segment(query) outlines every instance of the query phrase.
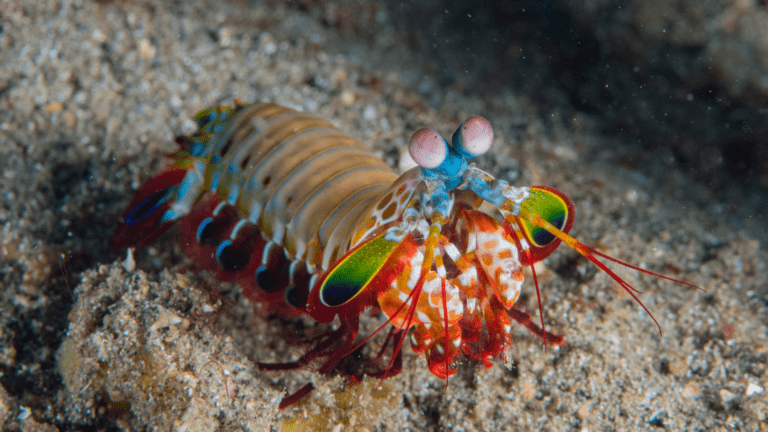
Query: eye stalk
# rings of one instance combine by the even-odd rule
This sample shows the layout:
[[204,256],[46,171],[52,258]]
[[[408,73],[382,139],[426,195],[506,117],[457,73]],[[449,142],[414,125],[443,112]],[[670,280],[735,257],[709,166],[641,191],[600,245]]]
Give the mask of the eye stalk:
[[412,137],[409,144],[409,152],[414,161],[422,168],[431,169],[439,167],[445,160],[448,153],[448,146],[445,140],[439,133],[427,128],[422,128],[415,132]]
[[414,161],[421,167],[425,176],[431,177],[436,176],[441,177],[450,185],[449,189],[458,186],[464,173],[469,166],[467,160],[487,152],[492,145],[494,136],[490,123],[485,119],[479,116],[472,116],[460,125],[452,137],[451,145],[438,133],[430,129],[424,128],[417,131],[413,134],[409,144],[409,152]]
[[477,156],[481,155],[488,151],[493,143],[494,135],[490,122],[484,118],[479,116],[472,116],[461,124],[452,137],[452,146],[461,156],[468,159]]

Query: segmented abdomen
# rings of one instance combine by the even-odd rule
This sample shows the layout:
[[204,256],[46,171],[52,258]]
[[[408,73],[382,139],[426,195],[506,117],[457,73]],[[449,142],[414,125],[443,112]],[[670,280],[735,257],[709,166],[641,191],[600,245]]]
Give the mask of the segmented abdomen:
[[[138,208],[156,206],[144,210],[158,212],[156,224],[160,226],[176,223],[181,235],[180,243],[190,257],[202,267],[216,271],[221,279],[238,281],[248,296],[257,301],[270,303],[267,307],[278,312],[292,314],[282,302],[287,288],[299,290],[289,294],[288,303],[303,309],[310,276],[345,252],[361,231],[381,222],[370,222],[370,214],[375,204],[395,182],[397,174],[356,139],[342,133],[329,122],[274,104],[237,104],[234,109],[220,107],[202,112],[195,117],[200,127],[196,134],[178,138],[184,150],[177,155],[173,168],[186,171],[178,185],[165,186],[143,201],[130,204],[125,225],[118,228],[115,239],[128,238],[119,247],[153,240],[126,231],[147,215],[135,213]],[[151,179],[144,188],[151,188]]]
[[273,104],[261,104],[244,108],[223,131],[213,151],[213,156],[220,156],[220,162],[207,165],[206,180],[221,176],[215,187],[218,196],[232,204],[245,219],[257,224],[264,237],[284,246],[289,256],[305,260],[308,244],[315,242],[322,249],[334,233],[342,238],[350,238],[349,227],[339,226],[340,221],[353,206],[360,212],[393,183],[397,176],[388,165],[375,156],[359,141],[342,133],[329,122]]

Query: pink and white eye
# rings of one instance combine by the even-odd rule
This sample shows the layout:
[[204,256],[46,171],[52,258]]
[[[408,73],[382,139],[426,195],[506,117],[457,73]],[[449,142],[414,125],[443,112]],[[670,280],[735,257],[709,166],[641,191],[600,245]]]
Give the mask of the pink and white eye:
[[459,142],[463,150],[473,156],[478,156],[483,154],[488,151],[493,143],[494,135],[490,122],[484,118],[479,116],[472,116],[463,123],[460,128]]
[[435,168],[441,165],[446,158],[448,149],[445,140],[436,132],[427,128],[422,128],[415,132],[412,137],[409,144],[409,152],[414,161],[420,166],[424,168],[431,169]]

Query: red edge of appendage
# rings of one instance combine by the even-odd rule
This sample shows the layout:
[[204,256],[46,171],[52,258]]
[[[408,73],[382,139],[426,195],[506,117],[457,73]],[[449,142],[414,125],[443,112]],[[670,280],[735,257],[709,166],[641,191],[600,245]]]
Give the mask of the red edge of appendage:
[[305,397],[309,395],[315,388],[312,383],[308,383],[302,387],[302,388],[290,395],[283,398],[279,405],[279,409],[284,409],[290,406],[295,404]]
[[[514,241],[516,246],[520,252],[524,254],[528,260],[534,282],[540,318],[541,326],[540,330],[544,335],[548,335],[545,329],[543,314],[543,307],[537,276],[534,265],[534,259],[531,255],[529,249],[523,249],[520,239],[512,229],[507,229],[507,232]],[[547,353],[547,346],[548,338],[540,335],[529,326],[525,324],[528,329],[542,338],[544,342],[544,352]],[[518,217],[516,217],[516,222],[518,225],[522,224],[522,220]],[[530,322],[530,316],[528,316],[528,321],[533,327],[539,328],[531,323]],[[562,343],[562,337],[561,339],[560,343]]]

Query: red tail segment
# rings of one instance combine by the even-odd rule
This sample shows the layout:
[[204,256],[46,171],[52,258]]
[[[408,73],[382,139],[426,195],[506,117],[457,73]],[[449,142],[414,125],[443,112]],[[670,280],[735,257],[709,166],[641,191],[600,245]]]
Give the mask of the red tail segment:
[[[189,213],[175,220],[162,222],[162,217],[171,206],[187,170],[178,168],[168,170],[148,180],[136,194],[127,208],[110,241],[110,247],[118,252],[128,247],[141,248],[148,245],[170,228],[174,226],[182,250],[195,264],[197,268],[214,272],[219,280],[238,282],[247,298],[265,306],[267,311],[289,317],[300,315],[303,310],[291,305],[286,298],[286,290],[289,284],[289,266],[291,262],[284,257],[281,249],[271,255],[266,265],[268,286],[259,286],[257,273],[262,264],[266,242],[255,225],[247,223],[238,229],[235,238],[231,238],[232,231],[242,218],[233,207],[226,205],[215,211],[222,202],[215,194],[209,193],[199,198]],[[299,289],[294,296],[307,292],[308,279],[295,281]],[[216,254],[225,241],[229,247],[226,254]]]
[[186,170],[182,169],[173,169],[164,172],[148,180],[136,194],[127,208],[110,241],[110,247],[114,250],[120,250],[130,247],[141,248],[151,243],[164,232],[173,225],[173,221],[161,222],[162,215],[169,209],[172,202],[172,196],[176,188],[183,180]]

